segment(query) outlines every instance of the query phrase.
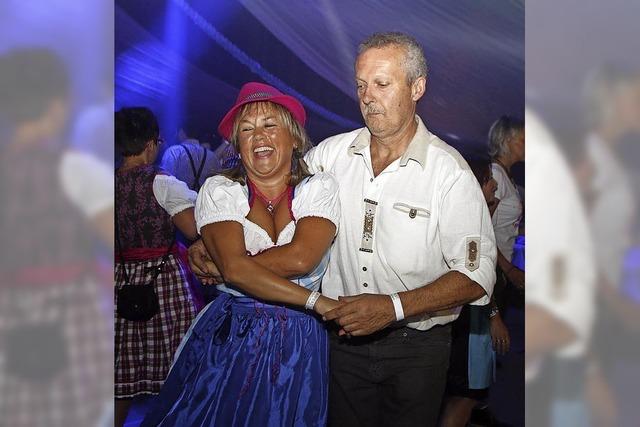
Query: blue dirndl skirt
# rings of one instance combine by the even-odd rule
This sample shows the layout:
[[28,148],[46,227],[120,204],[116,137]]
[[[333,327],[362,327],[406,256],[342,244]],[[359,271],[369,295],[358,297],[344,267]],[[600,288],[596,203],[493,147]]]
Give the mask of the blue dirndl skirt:
[[173,365],[157,400],[143,421],[142,426],[325,426],[327,418],[328,371],[328,348],[327,333],[322,322],[309,313],[280,306],[269,305],[247,297],[233,297],[224,293],[204,308],[190,328],[177,351]]

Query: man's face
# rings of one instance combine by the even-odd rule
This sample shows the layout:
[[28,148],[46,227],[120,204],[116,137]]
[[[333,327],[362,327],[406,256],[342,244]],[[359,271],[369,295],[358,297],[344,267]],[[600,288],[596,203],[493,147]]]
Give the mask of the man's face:
[[417,79],[413,84],[409,84],[403,64],[405,54],[403,48],[398,46],[389,46],[381,48],[370,48],[358,56],[355,67],[357,91],[361,111],[367,127],[374,137],[383,138],[393,136],[404,130],[413,123],[417,101],[424,92],[424,77]]

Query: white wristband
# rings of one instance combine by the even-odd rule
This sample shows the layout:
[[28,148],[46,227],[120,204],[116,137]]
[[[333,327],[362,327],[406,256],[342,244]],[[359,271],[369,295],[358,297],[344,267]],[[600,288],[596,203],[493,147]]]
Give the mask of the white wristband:
[[394,308],[396,317],[396,321],[402,321],[404,318],[404,313],[400,297],[399,297],[398,293],[393,293],[389,295],[391,298]]
[[307,300],[305,304],[305,308],[309,310],[313,310],[314,307],[316,302],[319,298],[321,295],[320,293],[316,291],[312,291]]

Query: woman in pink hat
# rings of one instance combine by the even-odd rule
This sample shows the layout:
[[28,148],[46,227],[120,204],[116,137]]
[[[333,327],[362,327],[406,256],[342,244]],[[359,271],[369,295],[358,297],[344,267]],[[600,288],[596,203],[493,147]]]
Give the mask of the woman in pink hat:
[[[218,131],[233,144],[241,160],[239,166],[207,179],[198,196],[195,213],[198,230],[225,283],[218,286],[222,294],[204,309],[192,325],[176,354],[174,363],[156,405],[147,416],[142,425],[184,426],[191,425],[321,426],[327,422],[328,358],[327,335],[320,318],[323,313],[337,306],[338,302],[320,295],[318,291],[328,260],[328,250],[337,231],[340,213],[337,181],[327,173],[310,175],[302,158],[310,144],[304,128],[306,113],[299,101],[264,83],[248,83],[243,86],[235,104],[221,121]],[[285,279],[271,270],[292,279]]]

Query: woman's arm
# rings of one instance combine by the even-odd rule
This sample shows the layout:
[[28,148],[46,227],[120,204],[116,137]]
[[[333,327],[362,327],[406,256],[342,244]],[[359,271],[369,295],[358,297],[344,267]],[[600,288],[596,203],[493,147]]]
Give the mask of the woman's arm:
[[253,257],[256,262],[281,277],[287,277],[291,278],[301,276],[310,272],[319,264],[332,242],[336,232],[336,226],[329,220],[317,217],[305,217],[298,221],[295,232],[291,242],[282,246],[274,247]]
[[[234,221],[224,221],[208,224],[201,228],[201,232],[205,246],[226,282],[233,284],[245,292],[257,298],[268,301],[304,307],[311,291],[280,277],[258,263],[247,253],[244,241],[242,225]],[[314,306],[314,310],[321,315],[330,309],[339,305],[337,301],[321,296]]]
[[[290,243],[272,248],[253,257],[252,259],[278,276],[292,278],[301,276],[313,270],[319,263],[332,242],[336,227],[333,223],[325,219],[316,217],[305,217],[298,222],[295,233]],[[218,284],[224,281],[219,271],[209,255],[203,241],[198,240],[189,247],[189,263],[192,270],[200,280],[207,284]]]
[[500,250],[498,250],[498,257],[497,262],[500,269],[504,272],[506,276],[514,285],[520,289],[524,289],[525,283],[525,276],[523,271],[516,267],[510,262],[501,254]]
[[173,216],[172,220],[174,224],[183,234],[186,238],[192,241],[197,239],[198,235],[194,215],[194,208],[190,207],[181,211]]
[[174,224],[184,235],[188,240],[195,240],[198,236],[194,213],[194,206],[197,195],[197,193],[189,189],[187,185],[183,182],[170,175],[162,173],[158,173],[154,179],[153,186],[153,192],[156,199],[165,211],[170,215]]
[[489,209],[490,215],[492,218],[501,200],[495,197],[490,202],[489,200],[487,204]]

